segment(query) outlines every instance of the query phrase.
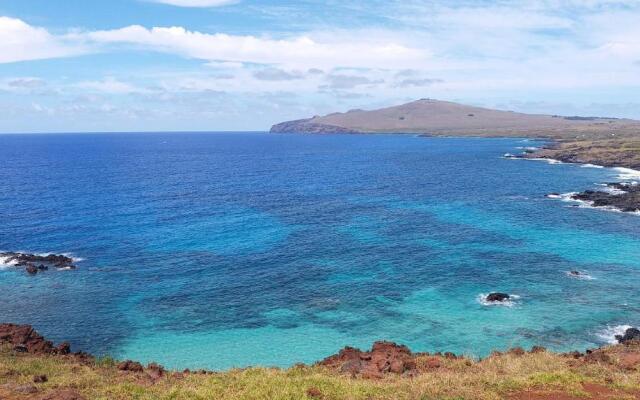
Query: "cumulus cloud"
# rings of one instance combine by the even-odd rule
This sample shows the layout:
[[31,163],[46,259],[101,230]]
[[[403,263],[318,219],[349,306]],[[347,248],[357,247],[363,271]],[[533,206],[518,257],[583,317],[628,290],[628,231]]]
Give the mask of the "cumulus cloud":
[[98,92],[110,94],[125,94],[147,92],[148,90],[139,88],[128,83],[116,79],[112,77],[107,77],[103,79],[95,81],[83,81],[73,85],[77,88],[92,92]]
[[118,29],[88,32],[86,38],[98,44],[118,44],[143,46],[145,49],[176,54],[191,58],[213,61],[224,61],[265,64],[275,64],[293,67],[327,68],[344,67],[369,68],[373,66],[380,68],[396,68],[402,65],[410,65],[423,64],[428,61],[429,55],[424,49],[413,48],[394,41],[368,37],[356,36],[347,41],[340,35],[324,35],[320,40],[308,35],[279,39],[249,35],[231,35],[220,33],[211,34],[188,30],[182,27],[156,27],[149,29],[138,25],[134,25]]
[[10,80],[6,83],[9,87],[18,88],[22,88],[31,89],[38,88],[42,87],[46,85],[45,81],[39,78],[26,77],[24,78],[18,78]]
[[149,0],[156,3],[160,3],[170,5],[181,7],[205,8],[212,7],[217,7],[227,5],[234,4],[238,2],[238,0]]
[[327,77],[329,83],[320,87],[322,89],[352,89],[358,86],[379,84],[385,82],[382,80],[373,80],[365,76],[348,75],[340,74],[334,74]]
[[252,74],[256,79],[268,81],[283,81],[301,79],[302,75],[299,73],[292,73],[281,69],[273,68],[267,68],[256,71]]
[[441,83],[445,81],[440,79],[422,78],[407,78],[409,79],[404,79],[397,83],[396,82],[396,87],[400,87],[404,88],[409,87],[423,87],[432,85],[437,83]]
[[52,58],[65,57],[81,54],[87,51],[83,46],[78,43],[74,43],[67,41],[63,38],[54,36],[44,29],[32,26],[19,19],[2,16],[0,16],[0,63],[5,63]]

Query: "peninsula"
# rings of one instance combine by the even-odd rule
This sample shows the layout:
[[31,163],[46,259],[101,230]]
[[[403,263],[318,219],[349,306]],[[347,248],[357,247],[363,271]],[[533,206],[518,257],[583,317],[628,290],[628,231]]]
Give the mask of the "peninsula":
[[354,110],[275,124],[270,131],[276,133],[314,133],[318,134],[335,133],[374,133],[419,134],[432,136],[507,137],[523,137],[551,140],[549,145],[528,157],[552,158],[567,162],[588,163],[610,167],[640,168],[640,121],[628,119],[532,114],[490,109],[431,99],[421,99],[406,104],[375,110]]
[[[599,166],[627,168],[635,170],[640,169],[640,120],[612,118],[531,114],[490,109],[431,99],[421,99],[405,104],[371,111],[355,110],[276,124],[271,129],[271,133],[308,133],[319,134],[340,133],[357,134],[378,133],[401,134],[417,134],[429,136],[490,137],[520,137],[548,140],[547,144],[539,148],[528,149],[520,155],[508,155],[511,158],[546,159],[570,163],[590,164]],[[640,199],[637,188],[637,182],[628,182],[627,186],[619,186],[616,191],[586,191],[573,198],[598,207],[640,214]]]

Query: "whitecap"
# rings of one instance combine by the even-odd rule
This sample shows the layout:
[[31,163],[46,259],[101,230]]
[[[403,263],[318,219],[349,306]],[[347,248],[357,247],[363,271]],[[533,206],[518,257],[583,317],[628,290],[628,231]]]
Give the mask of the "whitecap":
[[558,194],[550,194],[546,195],[547,198],[552,199],[557,199],[561,201],[566,202],[575,203],[574,207],[604,211],[620,213],[623,213],[631,215],[640,216],[640,211],[629,212],[625,212],[615,207],[611,206],[594,206],[594,201],[582,200],[573,198],[574,195],[579,194],[576,192],[568,192],[570,193]]
[[486,300],[488,293],[482,293],[477,296],[477,300],[481,305],[486,306],[499,306],[512,307],[516,305],[516,301],[521,298],[519,297],[521,296],[510,294],[508,299],[502,302],[498,301],[492,302]]
[[577,194],[577,192],[572,192],[568,193],[561,194],[555,193],[551,193],[544,196],[547,198],[552,199],[556,199],[566,201],[573,201],[575,200],[571,197]]
[[583,280],[594,280],[595,278],[588,274],[583,271],[576,271],[579,272],[579,275],[576,275],[571,272],[573,271],[566,271],[565,274],[569,277],[574,279]]
[[0,256],[0,269],[5,269],[14,266],[18,262],[14,260],[10,261],[9,260],[10,256]]
[[[614,196],[621,195],[627,193],[627,191],[611,186],[608,184],[604,183],[597,184],[597,185],[602,187],[603,188],[599,191],[605,192],[611,195],[616,195]],[[620,185],[625,186],[630,186],[623,183]]]
[[607,343],[612,344],[617,344],[618,342],[615,336],[618,335],[623,336],[627,329],[632,328],[632,326],[628,325],[617,325],[613,326],[609,325],[597,333],[596,336]]
[[618,167],[612,169],[619,173],[617,177],[618,179],[623,180],[633,180],[640,179],[640,171],[628,168]]
[[509,159],[516,159],[521,158],[511,153],[506,153],[504,154],[503,154],[502,158]]
[[524,159],[535,161],[543,161],[548,163],[549,164],[554,164],[552,165],[559,164],[563,164],[565,163],[559,160],[548,158],[526,158]]

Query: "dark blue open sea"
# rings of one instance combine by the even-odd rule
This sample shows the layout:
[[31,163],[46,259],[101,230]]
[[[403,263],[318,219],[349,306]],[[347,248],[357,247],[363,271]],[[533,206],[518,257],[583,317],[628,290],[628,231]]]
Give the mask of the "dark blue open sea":
[[[378,338],[398,341],[420,351],[449,351],[482,357],[494,349],[537,344],[560,350],[584,349],[611,340],[616,329],[640,323],[640,217],[585,208],[543,197],[548,193],[583,190],[616,178],[619,171],[501,158],[501,154],[537,144],[519,139],[422,138],[409,135],[331,136],[220,133],[191,134],[2,135],[0,141],[0,250],[69,253],[81,259],[75,271],[49,271],[33,276],[6,266],[0,269],[0,320],[32,324],[43,334],[56,341],[69,340],[74,349],[146,361],[155,360],[169,367],[222,369],[250,365],[287,365],[318,360],[348,345],[367,347]],[[478,296],[493,291],[503,291],[520,296],[509,306],[484,306]],[[571,279],[565,272],[578,268],[594,279]]]

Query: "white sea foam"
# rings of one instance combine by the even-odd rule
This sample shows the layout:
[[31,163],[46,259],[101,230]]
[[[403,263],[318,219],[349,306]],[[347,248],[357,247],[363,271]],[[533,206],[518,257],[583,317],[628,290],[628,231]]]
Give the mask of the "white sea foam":
[[617,335],[624,335],[627,329],[632,328],[632,326],[628,325],[619,325],[613,326],[609,325],[597,333],[596,336],[607,343],[614,344],[618,343],[615,337]]
[[526,160],[537,161],[543,161],[554,165],[559,164],[563,164],[565,163],[559,160],[547,158],[525,158]]
[[579,194],[576,192],[568,192],[570,193],[556,194],[550,194],[546,195],[547,198],[552,199],[556,199],[567,202],[582,202],[584,201],[572,199],[574,195]]
[[583,271],[578,271],[580,275],[576,275],[571,272],[573,271],[567,271],[565,272],[567,276],[574,279],[585,280],[594,280],[595,278],[588,274]]
[[526,153],[531,152],[535,152],[541,149],[539,148],[541,147],[527,146],[521,146],[516,148],[522,150]]
[[620,174],[616,177],[619,178],[617,179],[630,181],[631,180],[640,180],[640,171],[628,168],[619,167],[615,168],[612,169]]
[[494,301],[494,302],[486,300],[488,293],[482,293],[477,296],[477,301],[484,306],[500,306],[511,307],[515,306],[520,298],[521,297],[517,295],[509,294],[510,298],[502,302],[498,301]]
[[606,167],[599,165],[597,165],[588,163],[580,165],[583,168],[593,168],[602,169]]
[[638,216],[640,216],[640,211],[630,212],[625,212],[615,207],[611,206],[602,206],[596,207],[592,201],[575,199],[572,197],[578,193],[576,192],[568,192],[570,193],[558,194],[552,194],[546,195],[547,198],[552,199],[557,199],[564,202],[574,203],[574,206],[580,208],[585,208],[603,211],[622,213]]
[[10,256],[0,256],[0,269],[3,269],[8,268],[13,266],[17,263],[15,260],[11,261],[9,261]]
[[608,186],[606,184],[602,184],[603,188],[601,191],[605,192],[609,194],[617,196],[620,195],[627,193],[626,191],[619,189],[614,187]]

